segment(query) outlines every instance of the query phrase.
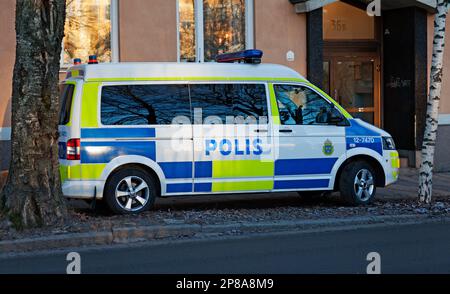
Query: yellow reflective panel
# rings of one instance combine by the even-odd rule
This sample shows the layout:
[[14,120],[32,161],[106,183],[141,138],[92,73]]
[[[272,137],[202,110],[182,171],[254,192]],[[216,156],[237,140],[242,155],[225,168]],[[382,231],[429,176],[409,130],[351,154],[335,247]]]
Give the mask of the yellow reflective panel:
[[227,192],[248,191],[255,191],[272,190],[274,185],[274,181],[247,181],[243,182],[216,182],[212,183],[212,192]]
[[101,175],[103,171],[106,166],[106,164],[82,164],[84,165],[69,166],[68,169],[68,178],[72,180],[95,180],[100,179]]
[[213,161],[213,178],[231,178],[254,177],[270,177],[274,176],[274,162],[268,162],[257,160],[232,160],[228,161]]
[[397,180],[399,176],[399,172],[397,171],[393,171],[392,174],[394,180]]
[[398,168],[396,169],[400,168],[400,164],[399,153],[396,151],[394,151],[390,153],[391,159],[391,167],[394,168]]
[[100,83],[85,83],[83,87],[82,105],[81,110],[81,128],[86,128],[90,127],[94,128],[98,127],[97,107],[98,105],[98,94]]
[[60,173],[61,183],[64,183],[68,178],[68,171],[69,167],[68,166],[60,165],[59,168]]
[[281,123],[279,115],[279,112],[278,105],[274,88],[273,84],[270,84],[269,87],[270,100],[271,108],[271,113],[274,126],[275,125],[280,125]]

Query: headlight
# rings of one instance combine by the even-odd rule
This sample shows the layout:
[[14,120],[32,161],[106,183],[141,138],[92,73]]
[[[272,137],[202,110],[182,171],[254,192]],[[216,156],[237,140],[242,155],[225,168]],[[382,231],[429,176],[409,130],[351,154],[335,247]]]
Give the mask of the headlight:
[[386,150],[395,150],[396,148],[395,143],[393,139],[394,138],[388,137],[383,137],[383,149]]

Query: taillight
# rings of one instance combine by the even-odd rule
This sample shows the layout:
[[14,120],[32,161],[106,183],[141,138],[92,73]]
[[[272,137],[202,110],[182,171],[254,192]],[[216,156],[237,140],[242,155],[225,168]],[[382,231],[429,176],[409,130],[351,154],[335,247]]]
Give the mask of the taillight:
[[80,160],[80,139],[71,139],[67,141],[66,155],[66,159],[69,160]]

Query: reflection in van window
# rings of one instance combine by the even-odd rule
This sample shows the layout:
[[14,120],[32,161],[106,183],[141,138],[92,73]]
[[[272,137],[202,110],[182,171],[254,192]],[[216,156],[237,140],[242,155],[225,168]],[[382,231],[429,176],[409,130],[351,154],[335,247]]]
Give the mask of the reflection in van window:
[[[267,111],[266,88],[264,84],[192,84],[190,89],[192,108],[195,111],[202,110],[202,115],[205,123],[224,124],[248,124],[267,123]],[[195,123],[199,123],[197,120]]]
[[71,84],[65,84],[67,85],[63,85],[60,89],[60,110],[59,125],[65,125],[69,123],[73,98],[74,90],[75,90],[75,86]]
[[167,125],[172,124],[173,119],[179,116],[191,117],[190,110],[189,94],[187,85],[123,85],[118,86],[106,86],[102,88],[101,103],[101,122],[105,125]]
[[330,117],[334,111],[332,105],[317,93],[309,88],[295,85],[275,85],[274,87],[279,109],[280,120],[283,125],[307,125],[328,124]]

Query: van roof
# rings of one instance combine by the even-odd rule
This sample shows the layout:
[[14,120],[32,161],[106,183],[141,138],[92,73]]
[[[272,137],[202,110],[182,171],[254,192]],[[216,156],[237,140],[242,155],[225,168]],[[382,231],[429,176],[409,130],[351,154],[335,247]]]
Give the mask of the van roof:
[[246,79],[264,79],[271,80],[275,79],[298,80],[306,80],[303,76],[288,67],[274,64],[260,64],[256,65],[252,64],[224,63],[106,63],[102,64],[88,64],[79,65],[69,68],[67,78],[80,78],[86,81],[131,80],[160,79],[192,80],[193,79],[220,79],[220,80],[245,78]]

